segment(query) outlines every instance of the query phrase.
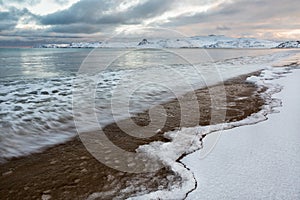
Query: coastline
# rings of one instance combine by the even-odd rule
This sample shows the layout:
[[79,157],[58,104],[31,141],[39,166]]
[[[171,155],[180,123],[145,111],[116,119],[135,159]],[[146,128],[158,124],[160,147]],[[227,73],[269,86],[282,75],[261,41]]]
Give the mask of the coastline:
[[[210,154],[204,159],[199,159],[202,149],[194,152],[184,157],[181,161],[193,174],[195,180],[199,186],[189,193],[186,199],[194,199],[200,196],[204,199],[246,199],[250,197],[253,199],[299,199],[300,195],[299,190],[300,182],[298,176],[300,172],[299,141],[299,103],[300,97],[299,92],[300,63],[298,61],[284,67],[264,70],[260,76],[252,79],[260,85],[269,85],[266,94],[272,98],[263,110],[267,111],[267,119],[259,123],[224,130],[218,144]],[[213,137],[214,132],[205,138]]]
[[[147,188],[147,192],[155,191],[160,187],[167,188],[169,185],[168,177],[175,181],[180,181],[180,178],[169,169],[162,169],[155,173],[141,174],[130,174],[116,171],[105,166],[92,157],[83,146],[80,140],[77,137],[66,143],[52,147],[42,152],[19,158],[12,159],[6,163],[0,165],[0,174],[2,174],[0,182],[1,187],[0,194],[3,198],[10,199],[14,198],[33,199],[39,199],[43,196],[50,196],[55,199],[81,199],[86,198],[91,194],[95,192],[102,192],[103,198],[111,198],[120,195],[120,190],[125,195],[120,198],[125,198],[136,193],[143,193]],[[250,76],[259,74],[261,72],[256,72],[228,80],[224,82],[227,99],[227,110],[225,122],[239,121],[260,110],[260,107],[264,104],[264,100],[259,96],[256,85],[245,82],[246,78]],[[180,109],[178,101],[174,100],[167,103],[162,104],[169,112],[167,121],[165,126],[160,133],[153,137],[145,139],[137,139],[124,134],[114,123],[104,128],[104,131],[111,141],[120,147],[132,152],[141,145],[147,144],[153,141],[168,141],[162,133],[176,129],[180,126]],[[195,92],[198,98],[201,113],[200,122],[190,126],[203,125],[208,125],[210,121],[210,108],[211,103],[208,88],[200,89]],[[146,125],[149,117],[146,112],[137,115],[133,120],[140,125]],[[123,191],[131,185],[133,186],[132,190]],[[219,87],[223,85],[220,84],[212,87]],[[224,123],[223,120],[217,123]]]

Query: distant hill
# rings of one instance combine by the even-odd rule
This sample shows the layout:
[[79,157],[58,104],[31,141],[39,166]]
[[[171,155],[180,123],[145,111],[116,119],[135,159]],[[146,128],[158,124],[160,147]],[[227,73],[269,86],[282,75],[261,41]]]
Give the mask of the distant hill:
[[114,41],[96,42],[88,43],[90,42],[84,42],[65,44],[42,44],[37,47],[44,48],[277,48],[283,48],[278,46],[284,43],[269,40],[265,40],[250,38],[232,38],[221,35],[222,36],[214,35],[210,35],[208,36],[198,36],[185,38],[155,39],[142,39],[141,41],[133,42],[114,42]]

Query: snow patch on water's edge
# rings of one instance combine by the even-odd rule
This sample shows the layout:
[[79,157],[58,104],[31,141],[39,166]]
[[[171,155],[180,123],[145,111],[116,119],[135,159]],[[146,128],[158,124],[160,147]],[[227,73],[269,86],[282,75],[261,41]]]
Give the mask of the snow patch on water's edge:
[[268,119],[267,115],[276,112],[276,107],[281,107],[281,100],[272,98],[273,95],[281,91],[282,87],[281,85],[272,84],[272,80],[282,78],[286,73],[290,73],[296,67],[266,67],[259,76],[254,76],[248,77],[247,81],[254,83],[260,88],[267,87],[268,89],[260,95],[265,99],[265,104],[259,112],[253,114],[247,118],[240,121],[203,127],[182,128],[182,129],[165,133],[165,136],[172,140],[169,143],[155,142],[140,147],[137,151],[145,152],[150,156],[162,160],[164,164],[177,174],[182,177],[182,183],[179,185],[174,185],[167,190],[162,190],[130,198],[128,199],[171,199],[185,199],[189,193],[197,187],[197,183],[192,172],[188,169],[179,160],[182,156],[203,148],[202,139],[204,135],[219,131],[230,129],[236,127],[255,124],[264,121]]

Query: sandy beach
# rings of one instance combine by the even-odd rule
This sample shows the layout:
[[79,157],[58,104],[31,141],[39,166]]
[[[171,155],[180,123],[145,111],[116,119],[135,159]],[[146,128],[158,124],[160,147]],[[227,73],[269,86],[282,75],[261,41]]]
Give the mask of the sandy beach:
[[[101,199],[110,199],[114,197],[123,199],[132,196],[161,189],[168,188],[171,182],[180,182],[180,177],[167,168],[164,168],[154,173],[134,174],[120,172],[104,165],[91,156],[77,137],[67,143],[55,146],[34,154],[24,157],[11,159],[5,163],[0,165],[0,172],[1,176],[0,183],[0,196],[4,199],[50,199],[84,199],[94,192],[101,192]],[[241,120],[254,113],[259,111],[264,102],[260,97],[255,85],[245,82],[247,77],[255,74],[248,74],[224,82],[226,93],[227,102],[225,122],[229,122]],[[153,137],[145,139],[138,139],[127,135],[118,128],[116,124],[112,124],[104,128],[104,131],[111,141],[123,149],[130,151],[134,151],[138,146],[149,143],[153,141],[169,141],[163,137],[163,133],[178,128],[180,124],[180,107],[176,99],[170,102],[162,104],[167,111],[168,117],[165,125],[161,132]],[[200,120],[198,124],[191,124],[191,126],[210,124],[210,113],[211,100],[208,88],[195,90],[200,107]],[[133,120],[141,126],[149,124],[149,117],[146,111],[137,115]],[[222,83],[221,85],[212,86],[216,89],[223,87]],[[218,123],[224,123],[224,121],[219,121]]]

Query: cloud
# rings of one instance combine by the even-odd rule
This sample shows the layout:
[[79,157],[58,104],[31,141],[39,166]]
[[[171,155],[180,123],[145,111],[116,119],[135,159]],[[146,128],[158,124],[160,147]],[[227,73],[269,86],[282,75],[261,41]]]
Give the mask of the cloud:
[[90,24],[76,23],[77,24],[63,25],[58,25],[54,26],[48,30],[48,32],[63,33],[70,33],[72,34],[81,33],[85,32],[83,33],[89,34],[99,32],[104,29],[102,28],[104,27],[91,25]]
[[75,4],[68,9],[66,10],[60,11],[44,16],[40,17],[40,22],[45,25],[60,25],[64,24],[83,23],[95,23],[95,20],[100,17],[103,17],[103,12],[109,8],[111,4],[107,1],[100,0],[87,0],[85,1],[81,1]]
[[255,0],[251,1],[245,0],[227,1],[212,9],[202,13],[197,13],[194,15],[178,17],[163,25],[166,26],[184,31],[187,31],[187,34],[209,34],[213,33],[218,34],[222,34],[226,33],[230,36],[244,35],[253,36],[271,35],[269,34],[263,34],[263,32],[276,32],[281,30],[279,29],[289,29],[291,30],[300,28],[300,21],[299,23],[300,13],[298,7],[298,2],[291,0],[287,0],[283,3],[279,0],[275,0],[271,1],[267,0]]
[[231,28],[227,26],[223,25],[220,25],[216,27],[216,30],[227,31],[227,30],[231,30]]
[[15,28],[19,21],[21,17],[26,18],[31,18],[35,16],[26,9],[23,9],[21,10],[11,7],[6,11],[0,12],[0,32],[5,31],[13,30]]
[[[284,3],[280,0],[255,0],[251,1],[245,0],[166,0],[121,0],[117,1],[103,0],[20,0],[0,0],[0,27],[1,39],[17,37],[27,39],[29,36],[39,38],[43,36],[57,38],[88,37],[97,34],[111,35],[115,31],[125,29],[129,27],[143,28],[144,27],[153,27],[174,29],[182,32],[186,35],[194,35],[225,34],[229,36],[277,37],[290,36],[289,32],[294,33],[294,37],[300,32],[294,31],[300,29],[298,2],[294,0],[286,0]],[[53,7],[50,14],[42,13],[50,5],[49,1]],[[57,5],[65,5],[60,7]]]
[[0,3],[0,5],[5,5],[13,3],[23,4],[28,5],[33,5],[38,4],[42,1],[40,0],[1,0]]
[[66,0],[54,0],[56,3],[61,4],[66,4],[70,1]]
[[[95,0],[82,0],[72,6],[68,9],[40,17],[40,23],[44,25],[51,25],[55,27],[50,30],[56,31],[55,30],[70,32],[75,26],[79,26],[83,24],[98,26],[115,26],[127,24],[139,24],[143,22],[143,20],[159,15],[169,9],[173,1],[167,0],[163,1],[159,0],[150,0],[141,2],[134,6],[130,7],[124,11],[116,11],[112,8],[116,8],[118,6],[118,2],[101,0],[103,1]],[[84,33],[92,33],[92,30],[97,31],[102,28],[90,28],[88,29],[79,29]],[[67,25],[71,28],[68,31],[67,28],[62,28],[61,25]]]
[[2,32],[4,30],[12,30],[16,25],[18,21],[18,17],[17,17],[10,12],[6,11],[8,12],[0,12],[0,32]]

